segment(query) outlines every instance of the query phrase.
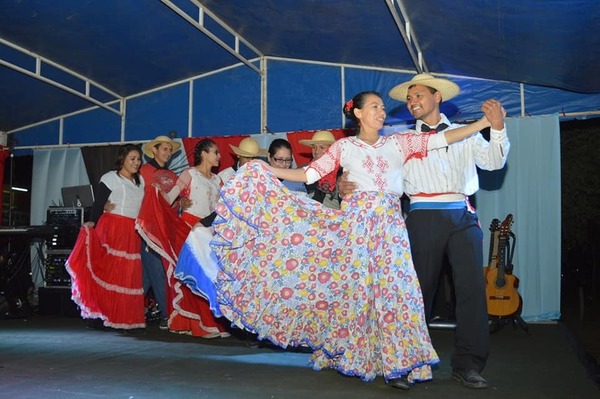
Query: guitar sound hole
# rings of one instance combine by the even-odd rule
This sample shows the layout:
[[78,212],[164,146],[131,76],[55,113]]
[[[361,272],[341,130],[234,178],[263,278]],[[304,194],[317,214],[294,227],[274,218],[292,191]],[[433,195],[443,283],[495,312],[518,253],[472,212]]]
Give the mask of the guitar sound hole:
[[498,278],[495,283],[497,288],[502,288],[506,286],[506,279],[502,278]]

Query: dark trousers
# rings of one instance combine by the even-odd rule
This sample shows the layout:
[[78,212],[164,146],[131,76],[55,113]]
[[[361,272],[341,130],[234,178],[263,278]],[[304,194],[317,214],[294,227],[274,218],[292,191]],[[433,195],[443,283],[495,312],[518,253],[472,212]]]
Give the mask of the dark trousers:
[[429,321],[445,255],[447,255],[450,264],[456,299],[455,313],[457,326],[455,334],[455,350],[452,356],[451,364],[453,369],[473,370],[481,372],[485,365],[489,352],[489,332],[487,306],[485,294],[485,282],[483,274],[483,234],[476,214],[471,213],[464,209],[434,210],[417,209],[410,212],[406,221],[409,235],[413,260],[423,294],[427,321]]
[[154,251],[147,247],[147,243],[143,242],[142,247],[143,282],[144,293],[147,294],[151,287],[160,312],[161,319],[167,318],[166,281],[166,274],[162,262],[161,256]]

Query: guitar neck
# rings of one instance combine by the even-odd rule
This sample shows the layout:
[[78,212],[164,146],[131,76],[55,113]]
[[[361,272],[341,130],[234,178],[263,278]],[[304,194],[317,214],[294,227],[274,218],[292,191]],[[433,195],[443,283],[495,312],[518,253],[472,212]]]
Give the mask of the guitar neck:
[[488,264],[491,265],[498,258],[499,242],[499,231],[492,231],[490,235],[490,246]]
[[498,272],[498,279],[503,279],[505,275],[506,265],[506,257],[507,241],[506,237],[500,237],[498,240],[498,260],[497,264]]

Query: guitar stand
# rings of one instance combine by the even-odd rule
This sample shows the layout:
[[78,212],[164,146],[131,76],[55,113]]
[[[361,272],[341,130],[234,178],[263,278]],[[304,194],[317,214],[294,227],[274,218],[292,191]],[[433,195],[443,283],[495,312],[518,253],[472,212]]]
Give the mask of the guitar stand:
[[517,314],[512,316],[502,317],[490,316],[490,334],[493,334],[501,330],[506,325],[512,324],[514,328],[520,327],[527,335],[531,335],[530,330],[529,332],[527,323],[523,320],[521,316]]

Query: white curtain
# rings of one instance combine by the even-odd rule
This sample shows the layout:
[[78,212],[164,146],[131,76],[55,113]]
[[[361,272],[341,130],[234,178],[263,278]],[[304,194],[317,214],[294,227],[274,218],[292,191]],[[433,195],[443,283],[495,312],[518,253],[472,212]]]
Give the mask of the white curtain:
[[522,317],[527,321],[557,320],[560,316],[561,272],[561,195],[560,128],[558,116],[551,116],[519,118],[511,118],[506,121],[511,147],[506,167],[500,171],[480,173],[481,187],[475,198],[478,213],[484,234],[484,254],[488,253],[490,237],[489,225],[495,217],[502,222],[509,213],[513,215],[512,231],[516,236],[513,262],[514,266],[514,274],[520,281],[518,290],[523,299]]

